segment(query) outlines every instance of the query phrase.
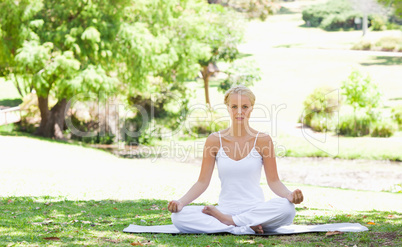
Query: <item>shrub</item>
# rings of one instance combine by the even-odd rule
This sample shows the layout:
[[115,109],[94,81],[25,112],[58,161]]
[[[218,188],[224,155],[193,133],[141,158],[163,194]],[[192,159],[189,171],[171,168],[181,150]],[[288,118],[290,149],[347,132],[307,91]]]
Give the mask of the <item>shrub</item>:
[[332,115],[328,114],[320,113],[322,114],[313,114],[313,116],[310,122],[310,124],[309,126],[315,131],[321,132],[323,131],[327,131],[336,130],[336,127],[334,123],[335,123]]
[[382,31],[387,29],[387,22],[385,18],[379,15],[372,15],[370,19],[371,19],[370,22],[371,26],[371,30],[376,31]]
[[207,112],[203,111],[201,112],[192,112],[185,124],[185,128],[183,130],[183,135],[191,136],[197,138],[208,136],[209,134],[228,127],[229,121],[222,121],[220,118],[226,119],[215,111],[211,111]]
[[386,36],[388,37],[384,37],[378,40],[375,45],[384,51],[392,51],[396,50],[397,52],[401,47],[402,49],[402,37],[390,36]]
[[352,49],[355,50],[371,50],[372,46],[372,43],[370,41],[366,40],[362,39],[364,40],[362,40],[354,45],[353,45]]
[[393,107],[391,111],[391,116],[394,121],[398,124],[399,129],[402,129],[402,105],[398,105],[398,106]]
[[371,136],[374,137],[389,137],[393,135],[396,130],[395,122],[382,120],[374,123],[371,129]]
[[338,14],[347,12],[352,11],[352,8],[350,4],[347,0],[331,0],[323,4],[321,4],[313,5],[307,8],[302,11],[302,16],[303,20],[311,26],[316,27],[320,26],[321,22],[327,17],[330,15],[336,15]]
[[[316,130],[320,129],[319,124],[323,117],[330,117],[335,110],[339,109],[340,104],[338,92],[333,89],[329,87],[319,87],[314,90],[310,95],[309,94],[303,103],[304,109],[303,117],[301,115],[301,122],[308,126],[312,127],[312,119],[317,118],[315,121]],[[316,116],[321,115],[323,116]],[[318,119],[321,118],[321,120]]]
[[344,13],[331,14],[324,18],[320,25],[321,28],[328,31],[334,31],[342,29],[345,30],[350,29],[354,29],[355,24],[354,22],[355,18],[360,16],[357,12],[353,11],[349,11]]
[[338,134],[344,135],[346,136],[357,137],[366,135],[370,134],[370,129],[371,119],[367,116],[366,115],[360,116],[347,115],[341,117],[339,123]]
[[377,108],[381,103],[381,94],[379,91],[377,84],[373,83],[369,75],[364,75],[358,70],[354,69],[348,77],[347,80],[343,81],[341,87],[343,91],[342,94],[346,96],[346,102],[353,107],[355,115],[357,109],[364,109],[367,114],[371,114],[373,108]]

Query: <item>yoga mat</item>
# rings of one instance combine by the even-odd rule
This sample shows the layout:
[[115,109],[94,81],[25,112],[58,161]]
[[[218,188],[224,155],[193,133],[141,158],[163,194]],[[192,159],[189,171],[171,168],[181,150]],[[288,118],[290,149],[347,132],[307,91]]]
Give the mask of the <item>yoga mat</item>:
[[[333,224],[307,225],[293,225],[283,226],[271,231],[267,232],[263,234],[253,234],[256,235],[276,235],[297,234],[301,233],[322,232],[334,231],[349,232],[355,232],[368,231],[368,228],[358,223],[335,223]],[[123,230],[123,232],[130,233],[160,233],[183,234],[189,234],[187,233],[182,233],[173,225],[142,226],[133,224],[131,224]]]

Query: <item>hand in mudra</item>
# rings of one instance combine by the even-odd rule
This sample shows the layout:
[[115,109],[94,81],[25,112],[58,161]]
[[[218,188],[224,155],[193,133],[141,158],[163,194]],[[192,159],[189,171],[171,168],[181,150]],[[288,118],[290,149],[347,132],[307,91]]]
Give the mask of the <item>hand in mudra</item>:
[[301,190],[299,189],[297,189],[291,193],[287,196],[287,199],[292,203],[296,204],[300,204],[303,200],[303,195]]
[[173,213],[176,213],[181,211],[183,207],[183,205],[180,201],[174,200],[173,200],[169,202],[168,206],[168,210]]

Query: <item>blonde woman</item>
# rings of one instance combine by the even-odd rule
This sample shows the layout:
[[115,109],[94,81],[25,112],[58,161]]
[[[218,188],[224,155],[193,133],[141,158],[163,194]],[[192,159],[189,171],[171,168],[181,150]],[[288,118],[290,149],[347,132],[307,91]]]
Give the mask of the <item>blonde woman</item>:
[[[204,147],[202,165],[198,180],[182,198],[168,202],[168,209],[172,214],[171,219],[176,228],[185,233],[204,233],[227,232],[235,234],[260,234],[284,225],[292,224],[295,214],[295,209],[294,205],[303,202],[303,193],[298,189],[292,192],[279,180],[273,143],[269,135],[253,129],[249,126],[249,120],[255,101],[255,96],[250,89],[242,85],[238,85],[231,88],[225,93],[224,100],[231,117],[232,123],[229,128],[213,133],[208,136]],[[221,184],[221,191],[219,197],[218,206],[185,206],[197,198],[206,190],[209,185],[214,168],[216,162]],[[260,179],[263,166],[269,187],[279,197],[266,201],[260,183]]]

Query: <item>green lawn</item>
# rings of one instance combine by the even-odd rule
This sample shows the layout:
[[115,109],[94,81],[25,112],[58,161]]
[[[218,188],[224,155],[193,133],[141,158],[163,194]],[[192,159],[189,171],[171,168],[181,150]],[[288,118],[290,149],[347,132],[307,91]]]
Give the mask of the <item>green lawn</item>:
[[[121,246],[139,242],[165,246],[207,246],[263,244],[265,246],[271,245],[330,246],[341,243],[345,245],[366,245],[370,243],[377,245],[391,244],[400,245],[402,211],[399,206],[402,202],[402,194],[396,193],[349,190],[290,183],[285,183],[289,189],[301,188],[305,196],[305,201],[297,207],[296,224],[315,224],[337,222],[357,222],[370,228],[370,232],[350,233],[328,237],[323,233],[267,237],[220,235],[192,235],[174,236],[167,234],[126,234],[121,231],[131,223],[146,225],[170,224],[170,214],[166,209],[167,202],[183,195],[197,179],[201,167],[169,159],[122,159],[101,151],[63,143],[34,138],[15,136],[0,136],[0,148],[3,161],[7,161],[0,166],[0,187],[2,191],[0,202],[0,246],[30,246],[35,245],[86,246]],[[209,188],[195,203],[201,205],[216,203],[219,192],[219,179],[215,171]],[[261,182],[266,198],[272,198],[272,194],[269,190],[263,177]],[[44,239],[52,237],[56,240]]]
[[7,81],[2,77],[0,77],[0,105],[7,106],[13,106],[17,105],[21,103],[21,97],[14,85],[11,81]]
[[167,200],[106,200],[72,201],[61,198],[45,197],[1,197],[0,202],[1,209],[0,216],[0,246],[24,246],[41,245],[64,246],[121,246],[140,245],[163,246],[244,246],[254,245],[263,246],[332,246],[342,244],[342,246],[368,246],[391,245],[398,246],[402,244],[402,230],[400,226],[402,222],[402,214],[396,212],[378,211],[350,211],[346,212],[328,211],[311,208],[298,208],[294,224],[318,224],[348,222],[359,223],[368,227],[371,231],[356,233],[346,233],[329,237],[322,233],[276,236],[236,236],[229,234],[208,234],[188,235],[156,234],[133,234],[123,233],[122,229],[133,223],[140,225],[156,225],[171,224],[170,214],[166,209]]

